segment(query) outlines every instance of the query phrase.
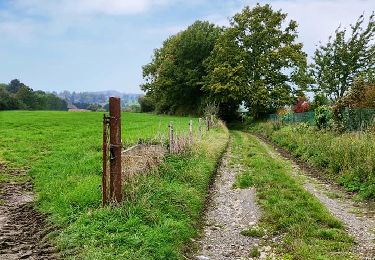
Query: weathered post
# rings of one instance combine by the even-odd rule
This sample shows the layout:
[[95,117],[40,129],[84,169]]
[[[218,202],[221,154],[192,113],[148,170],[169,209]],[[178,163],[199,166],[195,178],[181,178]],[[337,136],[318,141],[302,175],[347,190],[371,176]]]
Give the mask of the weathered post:
[[205,119],[206,121],[206,131],[209,131],[210,127],[210,124],[208,116],[207,115]]
[[189,145],[192,145],[193,143],[193,122],[194,121],[190,120],[189,125]]
[[107,137],[109,119],[107,115],[103,114],[103,132],[102,157],[102,184],[102,206],[104,207],[108,202],[108,196],[107,179],[108,181],[107,172],[107,158],[108,144],[107,146],[108,140],[108,135]]
[[120,203],[122,200],[122,191],[121,168],[121,151],[122,147],[121,142],[121,109],[120,98],[114,97],[110,97],[109,102],[110,124],[110,197],[112,202]]
[[199,139],[202,139],[202,120],[200,117],[198,120],[198,127],[199,135]]
[[174,142],[173,129],[173,125],[171,121],[169,124],[169,150],[170,154],[172,154],[174,150]]

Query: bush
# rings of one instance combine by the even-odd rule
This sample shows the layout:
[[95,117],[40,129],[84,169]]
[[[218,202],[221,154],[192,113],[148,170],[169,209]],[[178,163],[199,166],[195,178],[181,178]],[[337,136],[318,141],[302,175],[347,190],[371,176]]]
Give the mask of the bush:
[[324,105],[317,108],[315,112],[315,123],[318,129],[324,129],[329,128],[332,126],[333,122],[333,116],[332,109],[328,106]]

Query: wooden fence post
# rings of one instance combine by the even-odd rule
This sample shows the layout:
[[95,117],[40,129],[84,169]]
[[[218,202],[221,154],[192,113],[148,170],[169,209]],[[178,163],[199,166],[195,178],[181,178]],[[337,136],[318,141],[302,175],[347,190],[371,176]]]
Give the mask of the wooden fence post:
[[190,120],[189,125],[189,144],[192,145],[193,143],[193,122],[194,121]]
[[208,116],[207,115],[205,119],[206,121],[206,130],[209,131],[210,129],[210,124]]
[[200,117],[198,120],[198,124],[199,138],[201,141],[202,137],[202,120]]
[[108,181],[107,172],[107,165],[108,139],[107,132],[108,134],[108,128],[109,120],[108,116],[104,114],[103,117],[103,135],[102,154],[102,203],[103,208],[108,202],[108,196],[107,179]]
[[173,125],[171,121],[169,124],[169,150],[170,154],[172,154],[174,150],[174,134]]
[[121,166],[121,151],[122,147],[121,142],[121,107],[120,98],[114,97],[110,97],[109,102],[110,124],[110,197],[112,202],[116,202],[118,203],[122,202],[122,189]]

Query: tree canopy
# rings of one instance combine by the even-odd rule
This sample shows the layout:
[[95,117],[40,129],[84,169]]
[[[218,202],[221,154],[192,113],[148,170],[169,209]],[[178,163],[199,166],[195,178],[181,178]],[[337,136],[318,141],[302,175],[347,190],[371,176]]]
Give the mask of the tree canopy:
[[270,5],[258,5],[252,9],[246,6],[241,12],[234,15],[230,25],[218,40],[211,56],[207,61],[208,73],[206,84],[206,88],[219,103],[234,103],[239,104],[243,102],[250,111],[256,117],[263,113],[272,112],[277,108],[292,103],[294,99],[293,95],[297,85],[300,89],[306,87],[309,81],[306,71],[307,66],[306,55],[302,50],[302,44],[297,42],[297,23],[292,20],[286,23],[287,15],[279,11],[273,11]]
[[342,97],[347,94],[354,81],[358,77],[370,78],[374,76],[375,70],[375,46],[374,42],[375,28],[375,16],[373,12],[366,25],[365,18],[362,14],[358,19],[355,24],[350,26],[350,36],[347,35],[347,29],[338,27],[333,36],[330,36],[327,43],[318,47],[313,58],[314,62],[312,65],[312,73],[316,81],[317,85],[316,89],[323,92],[334,100]]
[[35,91],[21,82],[17,78],[8,84],[0,84],[0,110],[14,110],[18,109],[37,110],[67,110],[67,105],[66,101],[61,99],[53,94],[42,91]]
[[208,22],[197,21],[183,31],[168,38],[160,49],[155,49],[153,58],[151,62],[143,67],[143,76],[146,82],[141,86],[142,90],[146,91],[147,98],[153,100],[156,111],[162,113],[193,114],[198,113],[205,98],[206,94],[203,88],[206,71],[203,62],[210,54],[221,32],[220,28]]

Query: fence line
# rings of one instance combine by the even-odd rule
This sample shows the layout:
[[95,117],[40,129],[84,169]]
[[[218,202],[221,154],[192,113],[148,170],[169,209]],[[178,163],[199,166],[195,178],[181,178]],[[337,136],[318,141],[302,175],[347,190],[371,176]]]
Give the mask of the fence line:
[[[344,127],[347,131],[353,131],[364,130],[371,126],[375,125],[375,109],[369,108],[354,109],[352,108],[345,108],[342,114],[342,123]],[[288,113],[284,115],[270,114],[266,116],[266,120],[276,122],[282,122],[288,124],[299,123],[303,122],[311,125],[315,125],[315,112],[306,112],[302,113]]]

